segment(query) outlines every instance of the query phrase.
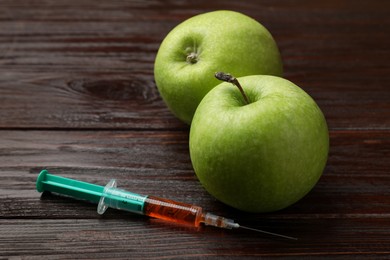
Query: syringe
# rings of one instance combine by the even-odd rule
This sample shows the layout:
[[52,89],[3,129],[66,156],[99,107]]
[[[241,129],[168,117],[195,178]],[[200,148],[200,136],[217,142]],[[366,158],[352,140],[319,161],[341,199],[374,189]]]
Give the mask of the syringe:
[[199,227],[201,223],[212,226],[229,229],[238,228],[242,228],[263,233],[288,239],[297,240],[296,238],[243,226],[236,223],[231,219],[222,217],[203,211],[201,207],[166,199],[156,197],[148,195],[141,195],[123,190],[117,188],[117,184],[115,179],[110,180],[105,187],[89,183],[50,174],[46,170],[42,170],[37,179],[36,186],[38,192],[48,191],[62,195],[69,196],[76,199],[86,200],[98,204],[97,212],[102,215],[108,207],[148,216],[176,223]]

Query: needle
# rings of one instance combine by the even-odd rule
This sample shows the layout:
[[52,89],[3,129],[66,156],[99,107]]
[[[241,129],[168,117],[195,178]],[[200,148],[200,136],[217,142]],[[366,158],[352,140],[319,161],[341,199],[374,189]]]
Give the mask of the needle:
[[258,232],[270,235],[279,237],[292,240],[298,240],[298,238],[288,236],[275,233],[262,230],[252,228],[240,225],[239,226],[239,227],[245,229]]

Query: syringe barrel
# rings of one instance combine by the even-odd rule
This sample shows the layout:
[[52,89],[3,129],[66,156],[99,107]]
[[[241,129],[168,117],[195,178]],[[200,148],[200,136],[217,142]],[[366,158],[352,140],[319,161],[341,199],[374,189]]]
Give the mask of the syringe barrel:
[[197,227],[200,225],[202,218],[202,208],[200,207],[184,203],[174,201],[153,196],[147,196],[134,193],[121,189],[116,188],[116,182],[113,178],[104,188],[98,207],[98,213],[103,214],[108,207],[128,211],[139,214],[145,215],[159,219],[182,224],[185,224]]
[[102,193],[101,199],[100,199],[97,210],[99,214],[103,214],[108,207],[128,211],[134,213],[140,214],[144,215],[144,206],[147,196],[134,193],[121,189],[116,188],[117,184],[115,179],[112,179],[105,187]]
[[197,206],[192,205],[171,200],[160,198],[152,196],[148,196],[145,201],[144,208],[144,214],[156,218],[166,220],[172,222],[189,225],[197,227],[200,225],[202,216],[202,208]]

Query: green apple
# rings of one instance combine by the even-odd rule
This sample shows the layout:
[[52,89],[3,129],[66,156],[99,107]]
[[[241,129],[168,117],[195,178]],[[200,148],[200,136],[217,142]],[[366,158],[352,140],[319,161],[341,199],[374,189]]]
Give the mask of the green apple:
[[268,30],[255,20],[243,14],[232,11],[215,11],[195,16],[183,22],[174,28],[165,38],[160,46],[155,60],[154,71],[155,82],[164,101],[176,117],[189,124],[198,105],[204,96],[219,83],[213,76],[216,71],[221,70],[234,72],[237,77],[257,74],[282,76],[282,64],[280,55],[277,45]]
[[308,193],[318,181],[326,164],[329,146],[329,136],[326,121],[322,112],[313,99],[300,88],[289,81],[279,77],[262,75],[247,76],[236,79],[230,75],[218,74],[219,78],[237,85],[241,84],[241,94],[237,87],[225,82],[217,86],[206,95],[199,105],[194,116],[190,131],[190,154],[192,163],[198,179],[209,193],[219,200],[235,208],[250,212],[269,212],[282,209],[296,202]]

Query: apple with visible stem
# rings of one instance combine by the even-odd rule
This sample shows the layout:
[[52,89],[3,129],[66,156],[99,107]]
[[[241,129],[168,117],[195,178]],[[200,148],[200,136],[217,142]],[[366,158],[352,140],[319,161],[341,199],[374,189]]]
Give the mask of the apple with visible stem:
[[235,208],[250,212],[269,212],[282,209],[298,201],[312,189],[319,179],[326,164],[329,146],[329,136],[326,121],[322,112],[313,99],[300,88],[291,82],[279,77],[260,75],[246,76],[237,79],[226,73],[217,73],[216,77],[227,82],[222,83],[209,92],[200,103],[193,118],[190,131],[190,155],[194,170],[199,180],[208,192],[219,200]]
[[272,36],[267,29],[255,20],[241,13],[223,10],[206,13],[195,16],[183,22],[174,28],[165,38],[159,47],[154,66],[154,75],[156,84],[160,94],[167,105],[176,117],[189,124],[198,105],[204,96],[214,87],[220,83],[212,75],[218,70],[232,71],[237,76],[260,74],[282,76],[282,62],[278,48]]

